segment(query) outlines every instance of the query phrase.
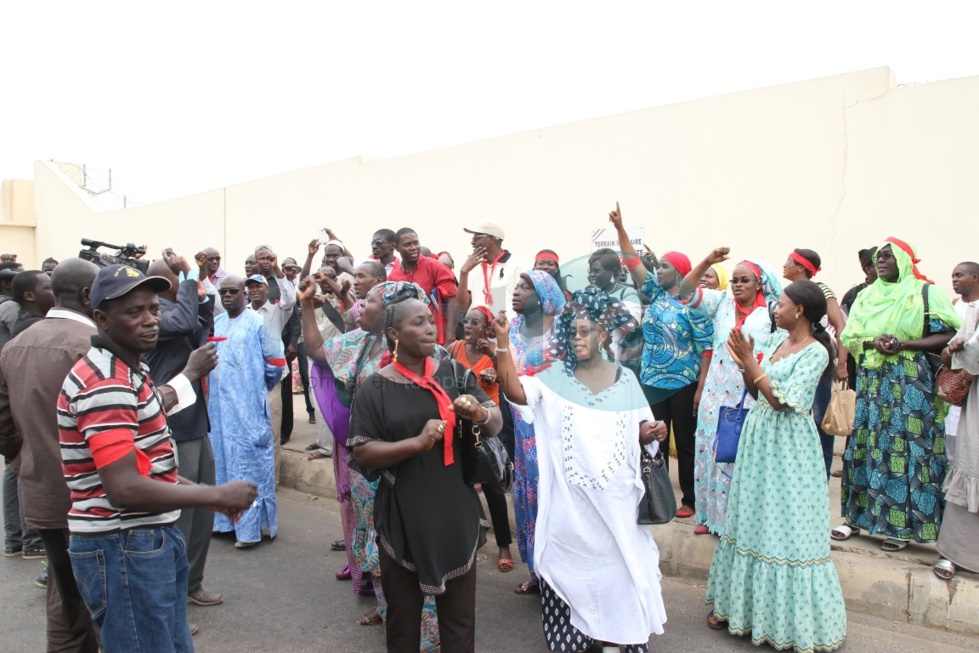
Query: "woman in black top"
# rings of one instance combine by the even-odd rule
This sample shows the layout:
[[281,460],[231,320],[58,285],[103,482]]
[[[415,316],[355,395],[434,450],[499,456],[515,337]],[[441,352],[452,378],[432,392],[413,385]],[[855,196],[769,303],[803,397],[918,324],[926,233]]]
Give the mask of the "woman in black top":
[[348,443],[358,466],[381,476],[375,503],[375,528],[378,535],[382,584],[389,603],[386,630],[388,652],[418,651],[418,628],[425,594],[435,595],[443,653],[474,651],[475,583],[474,560],[481,532],[478,496],[463,478],[462,460],[468,444],[456,423],[456,417],[478,424],[484,436],[496,436],[503,422],[499,410],[481,389],[475,377],[450,360],[432,361],[437,332],[430,310],[418,300],[406,300],[385,309],[383,327],[394,362],[366,379],[357,395]]

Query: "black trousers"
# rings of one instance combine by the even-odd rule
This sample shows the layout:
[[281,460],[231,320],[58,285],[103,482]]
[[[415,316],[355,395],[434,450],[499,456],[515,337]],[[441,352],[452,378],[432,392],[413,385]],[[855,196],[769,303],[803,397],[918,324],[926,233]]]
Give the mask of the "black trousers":
[[294,425],[292,384],[291,367],[291,363],[288,368],[290,372],[280,384],[280,388],[282,400],[281,430],[280,439],[281,444],[287,443],[291,437]]
[[89,612],[79,592],[74,576],[68,551],[69,533],[68,529],[40,529],[38,532],[45,547],[48,565],[47,616],[47,652],[99,653],[99,640]]
[[309,416],[314,416],[315,412],[314,408],[311,402],[309,368],[307,350],[304,342],[300,342],[297,347],[298,351],[297,362],[302,384],[306,410]]
[[[665,422],[672,430],[678,458],[678,476],[682,495],[681,504],[690,507],[695,507],[694,472],[694,461],[696,452],[695,437],[697,418],[693,411],[694,398],[698,384],[694,382],[676,392],[666,400],[650,405],[655,418]],[[665,456],[668,465],[669,456]]]
[[501,548],[509,546],[512,542],[512,536],[510,528],[506,495],[499,486],[494,484],[482,484],[482,491],[488,507],[497,547]]
[[[418,653],[419,641],[419,630],[424,599],[416,574],[402,567],[379,545],[379,559],[381,571],[381,582],[388,605],[386,627],[387,653]],[[438,619],[442,653],[474,653],[476,573],[476,568],[474,563],[467,573],[446,582],[446,591],[441,595],[435,597]]]

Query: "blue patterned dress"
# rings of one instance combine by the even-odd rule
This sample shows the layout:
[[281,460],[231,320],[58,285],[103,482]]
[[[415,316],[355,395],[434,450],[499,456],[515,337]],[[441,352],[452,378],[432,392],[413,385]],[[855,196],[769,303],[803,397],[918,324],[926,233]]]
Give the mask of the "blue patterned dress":
[[[515,444],[513,499],[518,548],[521,558],[527,565],[534,580],[534,537],[537,514],[537,493],[539,478],[535,433],[533,425],[524,421],[512,406]],[[553,329],[549,329],[541,336],[527,338],[521,331],[525,315],[519,315],[511,320],[510,331],[510,342],[511,354],[518,374],[523,375],[531,373],[545,363],[545,352],[553,346]],[[528,273],[538,297],[540,308],[546,316],[554,316],[562,310],[565,303],[564,294],[550,275],[540,270],[535,270]]]
[[766,643],[777,649],[793,649],[800,653],[837,650],[846,638],[846,612],[838,576],[830,556],[829,503],[821,445],[810,413],[817,384],[829,361],[824,346],[815,341],[801,351],[772,363],[768,359],[788,336],[780,332],[772,336],[761,367],[769,378],[774,395],[788,408],[776,412],[761,394],[745,419],[731,485],[724,532],[716,548],[708,578],[706,598],[718,619],[728,621],[728,631],[740,635],[750,634],[755,645]]
[[[737,312],[734,298],[730,294],[704,289],[702,301],[690,305],[690,311],[705,314],[712,318],[714,331],[713,354],[704,387],[698,413],[698,422],[695,434],[695,448],[694,475],[697,523],[706,525],[712,534],[723,534],[729,489],[736,464],[716,462],[714,453],[718,415],[721,406],[736,406],[741,399],[744,388],[743,378],[726,347],[727,340],[736,323]],[[745,335],[754,337],[756,353],[762,351],[771,335],[771,323],[767,307],[758,307],[745,320],[742,328]],[[749,408],[754,402],[749,394],[744,405]]]

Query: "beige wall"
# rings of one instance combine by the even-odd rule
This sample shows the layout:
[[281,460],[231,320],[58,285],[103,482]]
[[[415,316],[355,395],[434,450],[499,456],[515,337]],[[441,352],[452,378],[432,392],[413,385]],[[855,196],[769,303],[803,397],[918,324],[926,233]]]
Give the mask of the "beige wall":
[[841,292],[860,279],[855,252],[893,233],[919,246],[923,270],[946,287],[953,263],[979,257],[975,208],[979,203],[979,124],[973,119],[979,100],[979,77],[898,88],[888,68],[860,72],[612,116],[387,160],[353,159],[251,181],[202,194],[99,215],[88,210],[82,193],[50,163],[37,162],[35,171],[38,256],[65,257],[77,251],[79,237],[147,243],[154,253],[169,245],[188,255],[210,243],[218,246],[235,272],[253,245],[270,243],[281,256],[304,257],[306,244],[321,226],[331,226],[358,255],[367,255],[370,234],[379,227],[414,226],[426,246],[453,251],[459,262],[471,248],[461,226],[488,216],[507,228],[506,246],[528,261],[543,246],[557,250],[565,261],[589,253],[591,230],[606,225],[607,213],[619,199],[627,224],[644,226],[647,241],[658,252],[679,248],[696,260],[717,244],[733,247],[732,258],[761,257],[779,267],[792,247],[816,248],[824,258],[822,278]]

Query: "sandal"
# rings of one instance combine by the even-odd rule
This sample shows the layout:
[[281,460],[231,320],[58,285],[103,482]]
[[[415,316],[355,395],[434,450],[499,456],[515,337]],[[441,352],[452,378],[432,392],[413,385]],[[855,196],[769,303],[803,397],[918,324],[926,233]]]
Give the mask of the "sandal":
[[539,583],[535,583],[529,580],[528,579],[513,589],[514,593],[523,595],[530,594],[540,594],[540,588]]
[[708,627],[715,630],[723,630],[727,628],[728,624],[727,620],[722,620],[716,617],[713,611],[712,611],[707,615],[707,619],[706,619]]
[[846,523],[831,530],[831,539],[838,541],[845,541],[854,535],[859,534],[860,530],[859,528],[850,526]]
[[696,514],[694,509],[691,507],[686,505],[682,505],[680,509],[677,511],[676,516],[678,518],[688,518],[692,517]]
[[382,623],[383,620],[377,608],[375,608],[361,615],[357,620],[357,623],[363,626],[367,626]]
[[500,558],[497,563],[498,571],[502,573],[506,573],[512,571],[514,568],[513,560],[505,558]]
[[693,531],[695,535],[702,535],[707,534],[710,532],[708,527],[704,524],[700,524],[695,527],[694,531]]
[[950,561],[944,558],[940,558],[933,566],[933,571],[937,577],[945,581],[951,581],[955,575],[956,571],[957,571],[955,565]]
[[899,540],[891,538],[888,538],[880,545],[880,549],[885,552],[892,553],[898,552],[904,550],[909,544],[909,540]]
[[351,580],[351,572],[348,566],[346,566],[340,571],[335,573],[335,578],[340,581],[347,581]]

